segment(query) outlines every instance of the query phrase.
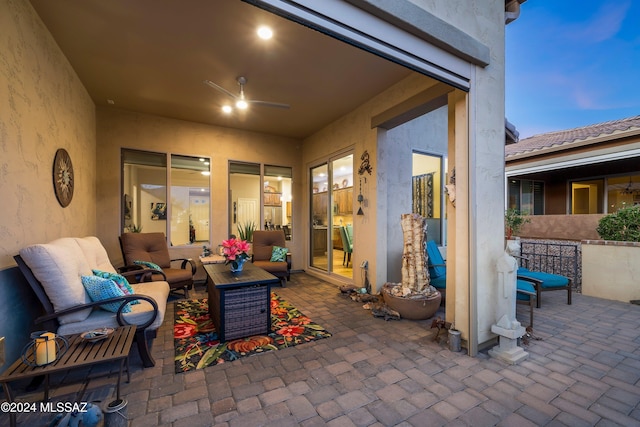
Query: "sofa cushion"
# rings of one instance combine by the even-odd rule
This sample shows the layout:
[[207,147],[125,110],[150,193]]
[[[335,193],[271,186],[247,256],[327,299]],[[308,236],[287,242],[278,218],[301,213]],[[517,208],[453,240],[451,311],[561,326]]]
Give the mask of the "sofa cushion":
[[272,262],[282,262],[286,261],[287,251],[288,253],[288,248],[284,247],[277,246],[273,246],[272,250],[272,254],[270,260]]
[[[113,280],[91,275],[93,276],[82,276],[81,281],[92,301],[96,302],[126,295],[122,290]],[[109,303],[100,306],[102,309],[116,313],[121,305],[120,301],[115,303]],[[122,311],[123,313],[127,313],[131,312],[130,304],[126,304]]]
[[[119,327],[115,313],[98,309],[93,311],[89,317],[83,322],[68,323],[60,326],[56,332],[61,335],[68,335],[80,333],[104,327],[110,327],[115,328]],[[158,306],[158,315],[154,322],[146,329],[151,330],[156,330],[162,325],[166,310],[167,299],[169,295],[169,285],[165,282],[145,282],[132,285],[135,294],[140,294],[148,296],[154,299]],[[152,307],[150,303],[140,299],[140,304],[131,306],[131,312],[123,314],[125,321],[131,324],[142,324],[146,322],[152,314]]]
[[[91,300],[86,292],[81,280],[81,275],[92,275],[91,269],[77,240],[73,238],[61,238],[45,244],[38,244],[25,247],[19,251],[20,255],[44,289],[55,310],[60,311],[78,305],[89,303]],[[59,317],[60,324],[84,321],[89,315],[92,309],[87,309]],[[91,245],[91,241],[84,241],[87,245]]]
[[93,235],[81,238],[74,238],[74,239],[80,248],[89,268],[114,273],[118,271],[113,267],[106,251],[99,239]]

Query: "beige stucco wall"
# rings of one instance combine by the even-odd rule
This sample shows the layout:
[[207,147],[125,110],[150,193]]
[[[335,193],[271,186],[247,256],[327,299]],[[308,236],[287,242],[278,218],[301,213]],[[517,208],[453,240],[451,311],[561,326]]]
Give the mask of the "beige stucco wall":
[[[96,219],[95,186],[96,179],[95,124],[95,107],[74,71],[28,2],[0,0],[0,153],[0,200],[2,204],[0,215],[0,268],[15,265],[12,257],[23,247],[29,244],[46,242],[62,236],[82,236],[95,234]],[[56,199],[52,178],[53,159],[58,148],[65,148],[71,157],[75,176],[74,196],[68,207],[62,208]]]
[[[386,182],[387,169],[381,171],[377,163],[378,149],[378,129],[371,129],[371,118],[433,85],[434,80],[418,74],[414,74],[390,88],[305,140],[303,151],[303,163],[307,169],[319,162],[326,161],[330,155],[334,155],[348,149],[354,149],[354,181],[360,191],[359,179],[366,177],[366,184],[363,179],[362,192],[364,199],[362,206],[364,215],[357,215],[353,217],[354,235],[354,248],[352,258],[356,271],[353,278],[356,285],[363,286],[363,276],[358,270],[362,260],[369,260],[369,278],[374,289],[379,289],[387,280],[386,232],[387,228],[386,209],[387,203],[396,203],[396,198],[391,195],[391,201],[387,197],[387,193],[380,184]],[[373,173],[360,175],[357,172],[361,164],[361,157],[365,150],[369,153],[369,158]],[[406,157],[398,160],[411,175],[411,156],[408,152]],[[308,188],[309,177],[304,175],[304,188]],[[305,207],[309,202],[309,195],[306,191],[304,195]],[[307,230],[309,226],[309,217],[302,218]],[[357,198],[354,197],[354,213],[358,208]]]
[[121,148],[126,148],[199,157],[211,157],[211,217],[212,243],[214,247],[229,236],[228,165],[230,160],[293,167],[293,240],[286,242],[294,255],[292,259],[294,269],[301,269],[303,260],[300,255],[302,228],[296,219],[301,215],[302,205],[294,202],[301,199],[302,177],[303,171],[300,164],[301,144],[299,140],[195,123],[142,114],[101,106],[97,111],[97,155],[100,160],[97,173],[97,202],[101,208],[98,212],[97,235],[105,246],[110,258],[115,265],[122,265],[122,258],[118,241],[120,233],[121,173],[120,156]]
[[595,297],[626,302],[633,300],[640,300],[640,243],[632,242],[621,242],[597,240],[593,241],[585,240],[582,243],[582,294]]
[[[478,341],[471,343],[473,353],[476,346],[488,341],[495,336],[490,330],[492,324],[509,310],[509,303],[498,298],[496,262],[503,252],[504,162],[504,72],[505,60],[504,51],[505,33],[503,0],[455,0],[447,1],[411,0],[411,2],[460,29],[490,48],[490,63],[487,67],[472,66],[472,86],[468,101],[468,130],[458,124],[451,130],[450,141],[467,139],[460,132],[468,132],[468,145],[456,143],[456,156],[449,155],[449,164],[455,164],[454,157],[459,164],[456,170],[457,203],[455,212],[449,211],[450,237],[447,251],[448,271],[455,265],[456,302],[447,305],[447,317],[455,311],[456,327],[462,328],[462,338],[466,340],[473,329]],[[465,116],[460,107],[451,113],[457,117]],[[469,163],[468,172],[461,169],[467,158]],[[459,199],[466,198],[468,203]]]

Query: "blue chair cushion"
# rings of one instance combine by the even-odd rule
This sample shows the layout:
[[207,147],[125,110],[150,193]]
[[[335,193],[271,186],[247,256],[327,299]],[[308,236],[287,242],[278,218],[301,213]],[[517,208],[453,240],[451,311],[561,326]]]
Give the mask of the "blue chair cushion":
[[525,268],[520,267],[517,272],[518,276],[528,277],[536,279],[542,281],[541,286],[543,288],[565,287],[569,284],[569,279],[564,276],[548,273],[543,272],[531,271]]
[[[528,292],[535,294],[536,292],[535,287],[532,283],[525,280],[522,280],[518,279],[517,282],[517,290],[519,291],[520,290]],[[531,297],[530,295],[519,292],[516,293],[516,298],[519,300],[525,301],[529,301]]]
[[[443,276],[446,276],[446,267],[444,266],[445,262],[434,240],[429,240],[427,243],[427,251],[430,274],[433,283],[433,279]],[[432,285],[436,288],[438,286]]]

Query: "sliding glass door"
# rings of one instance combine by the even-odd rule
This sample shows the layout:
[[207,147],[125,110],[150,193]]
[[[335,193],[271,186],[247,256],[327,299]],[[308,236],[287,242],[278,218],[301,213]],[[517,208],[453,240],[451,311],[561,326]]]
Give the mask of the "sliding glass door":
[[352,262],[353,244],[353,154],[343,155],[330,158],[327,162],[312,168],[310,172],[311,178],[311,239],[311,266],[349,279],[353,279],[353,266]]

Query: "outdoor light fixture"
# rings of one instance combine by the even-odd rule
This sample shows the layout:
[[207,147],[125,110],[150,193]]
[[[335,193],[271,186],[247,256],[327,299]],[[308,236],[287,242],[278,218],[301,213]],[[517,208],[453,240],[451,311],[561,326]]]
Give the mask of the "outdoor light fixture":
[[44,366],[52,363],[64,354],[68,348],[68,342],[63,336],[57,335],[51,332],[43,331],[38,331],[31,334],[31,341],[27,343],[22,352],[22,359],[23,363],[29,366]]

